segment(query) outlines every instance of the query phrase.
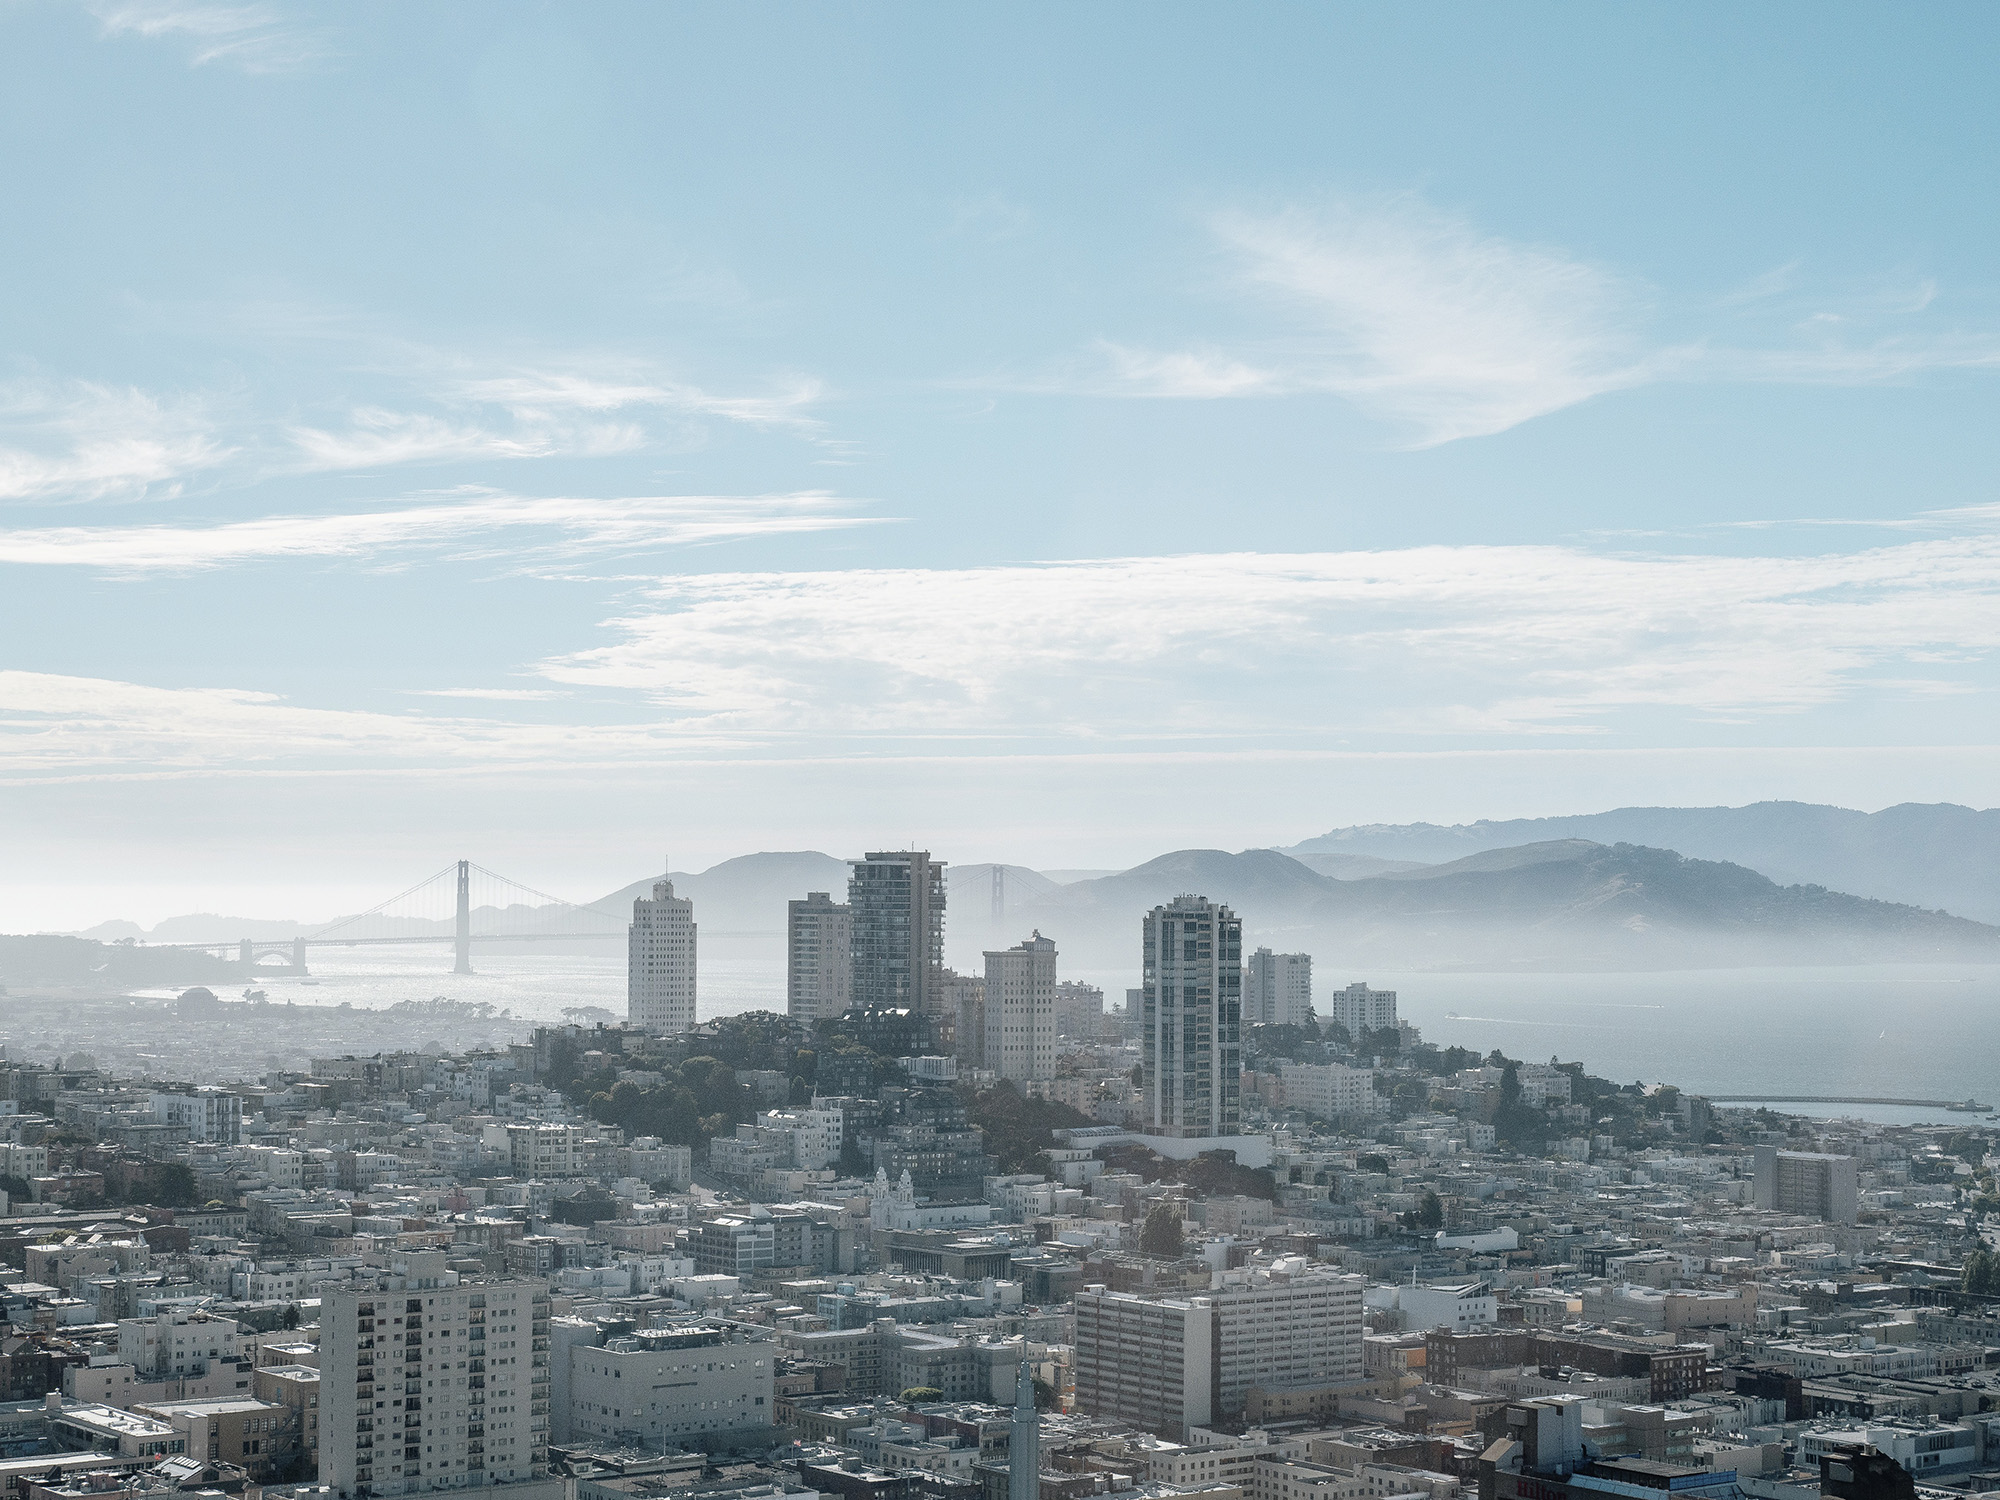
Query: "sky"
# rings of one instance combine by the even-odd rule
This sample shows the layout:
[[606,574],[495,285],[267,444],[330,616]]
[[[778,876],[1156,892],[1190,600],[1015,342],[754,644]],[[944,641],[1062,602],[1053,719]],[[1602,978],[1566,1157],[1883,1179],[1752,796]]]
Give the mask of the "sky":
[[2000,163],[1989,74],[2000,22],[1992,7],[1297,5],[236,4],[189,0],[0,0],[0,930],[37,930],[198,910],[305,919],[368,906],[460,856],[576,899],[757,849],[927,847],[948,860],[1112,869],[1179,847],[1281,846],[1346,824],[1558,814],[1632,804],[1999,802]]

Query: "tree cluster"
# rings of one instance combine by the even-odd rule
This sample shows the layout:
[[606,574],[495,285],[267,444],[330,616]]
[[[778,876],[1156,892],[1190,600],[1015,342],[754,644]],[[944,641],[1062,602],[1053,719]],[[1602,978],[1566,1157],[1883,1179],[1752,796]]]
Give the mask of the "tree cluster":
[[1980,1248],[1968,1255],[1964,1263],[1961,1289],[1968,1293],[1990,1296],[2000,1296],[2000,1254]]
[[1000,1173],[1047,1172],[1049,1165],[1043,1154],[1053,1145],[1052,1130],[1081,1127],[1098,1123],[1073,1108],[1055,1101],[1025,1098],[1011,1082],[1003,1081],[984,1091],[960,1090],[967,1107],[968,1122],[983,1130],[986,1150],[996,1158]]

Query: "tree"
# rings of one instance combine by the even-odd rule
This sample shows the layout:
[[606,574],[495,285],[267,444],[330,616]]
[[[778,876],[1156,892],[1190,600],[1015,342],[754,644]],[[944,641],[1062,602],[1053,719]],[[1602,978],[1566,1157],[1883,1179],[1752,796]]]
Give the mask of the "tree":
[[1139,1249],[1141,1254],[1155,1258],[1178,1259],[1183,1252],[1182,1209],[1179,1201],[1170,1199],[1155,1204],[1149,1209],[1141,1230]]
[[1435,1233],[1444,1224],[1444,1212],[1442,1202],[1434,1191],[1426,1190],[1417,1207],[1400,1215],[1400,1221],[1407,1232]]
[[1962,1290],[1967,1293],[1981,1295],[2000,1295],[2000,1257],[1984,1249],[1974,1251],[1966,1257],[1962,1274]]
[[1363,1172],[1387,1175],[1390,1171],[1390,1163],[1388,1158],[1378,1153],[1363,1153],[1357,1159],[1357,1168]]
[[940,1402],[944,1399],[944,1394],[940,1388],[921,1386],[914,1386],[901,1390],[898,1399],[903,1405],[908,1406]]

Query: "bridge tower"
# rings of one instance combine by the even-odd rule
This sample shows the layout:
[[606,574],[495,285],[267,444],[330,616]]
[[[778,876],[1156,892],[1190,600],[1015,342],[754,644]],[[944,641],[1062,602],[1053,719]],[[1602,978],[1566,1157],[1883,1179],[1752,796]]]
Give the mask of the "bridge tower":
[[456,955],[455,974],[469,975],[474,972],[470,964],[469,862],[461,859],[457,866],[455,942]]

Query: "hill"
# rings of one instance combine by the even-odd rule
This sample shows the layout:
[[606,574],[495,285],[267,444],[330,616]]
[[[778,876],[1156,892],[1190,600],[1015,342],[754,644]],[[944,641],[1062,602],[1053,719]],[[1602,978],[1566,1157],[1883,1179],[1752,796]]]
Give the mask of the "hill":
[[[836,901],[844,901],[849,871],[847,861],[815,851],[761,852],[730,859],[699,873],[672,873],[676,895],[694,899],[696,919],[703,931],[784,932],[787,902],[817,890],[830,893]],[[632,900],[650,894],[653,884],[663,877],[655,875],[635,882],[589,904],[620,922],[629,922]]]
[[1567,838],[1479,852],[1442,864],[1349,880],[1330,878],[1277,851],[1180,850],[1115,876],[1068,885],[1009,914],[1021,928],[1031,924],[1056,940],[1072,965],[1136,967],[1143,911],[1186,891],[1229,903],[1245,920],[1245,946],[1298,947],[1348,967],[1589,969],[1946,959],[2000,961],[2000,929],[1933,911],[1803,885],[1783,886],[1738,864],[1690,859],[1671,850]]
[[1979,810],[1953,804],[1901,804],[1872,814],[1826,805],[1774,801],[1733,808],[1628,807],[1595,814],[1460,824],[1361,825],[1333,830],[1282,851],[1312,864],[1334,855],[1401,861],[1449,862],[1479,851],[1577,837],[1604,844],[1628,843],[1678,851],[1696,859],[1743,864],[1782,885],[1816,884],[1866,897],[1948,911],[1985,922],[2000,922],[2000,809]]

